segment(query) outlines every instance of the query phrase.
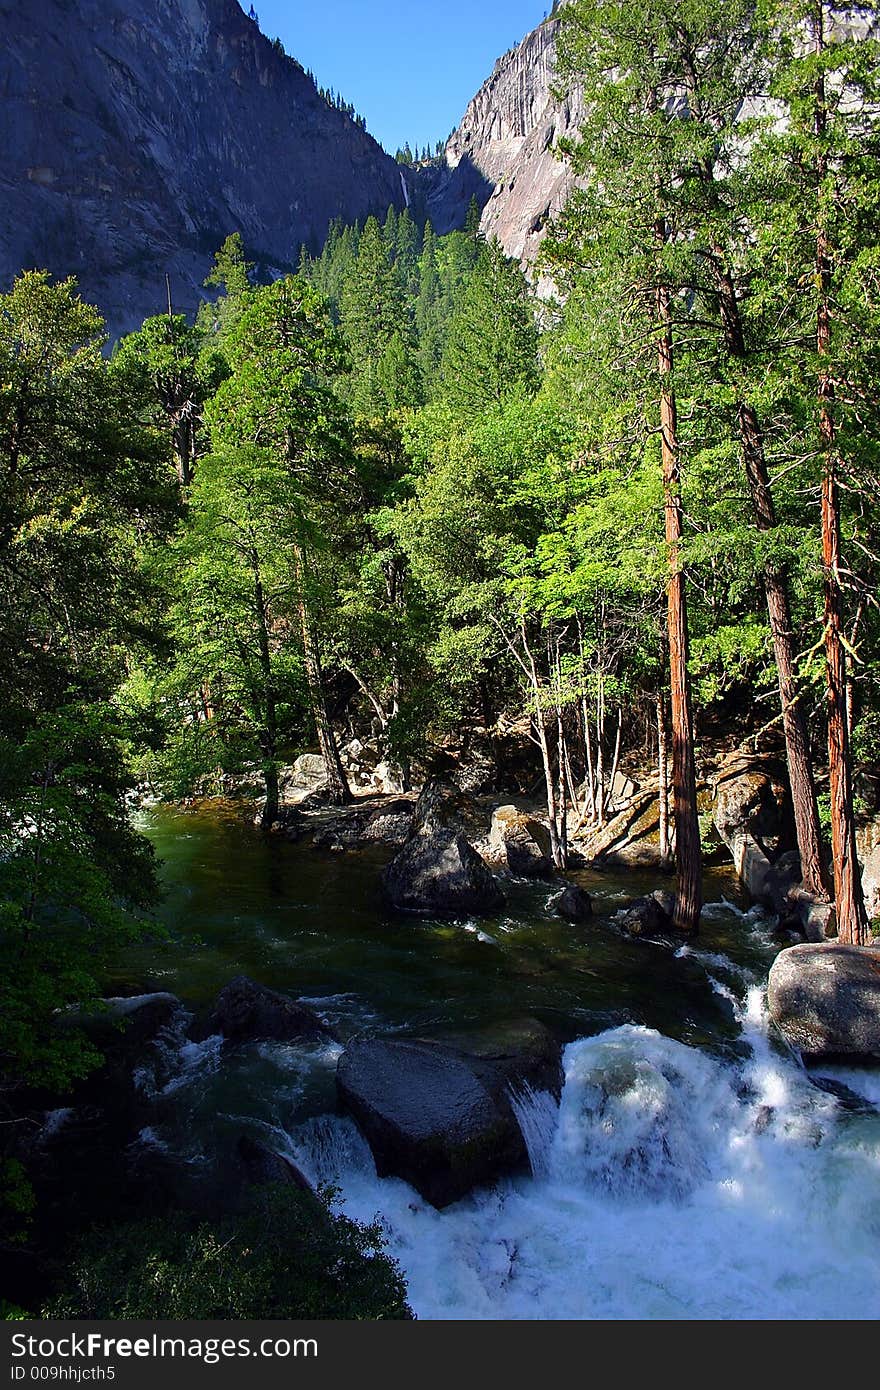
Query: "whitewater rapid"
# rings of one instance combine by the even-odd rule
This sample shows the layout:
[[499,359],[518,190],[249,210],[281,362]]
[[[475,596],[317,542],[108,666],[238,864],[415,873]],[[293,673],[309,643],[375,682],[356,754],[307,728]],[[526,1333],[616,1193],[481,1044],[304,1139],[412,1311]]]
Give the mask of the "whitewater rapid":
[[564,1086],[559,1106],[547,1094],[523,1094],[517,1105],[535,1176],[513,1180],[438,1213],[401,1180],[378,1180],[369,1150],[351,1121],[330,1115],[306,1122],[288,1135],[288,1151],[315,1181],[338,1185],[340,1209],[361,1221],[379,1220],[407,1279],[410,1302],[418,1317],[432,1319],[800,1319],[873,1318],[880,1314],[880,1118],[877,1073],[829,1068],[837,1095],[815,1085],[794,1055],[780,1051],[769,1037],[763,990],[754,984],[740,997],[722,980],[713,981],[730,998],[741,1027],[741,1058],[729,1061],[694,1049],[642,1026],[626,1025],[571,1043],[564,1052]]

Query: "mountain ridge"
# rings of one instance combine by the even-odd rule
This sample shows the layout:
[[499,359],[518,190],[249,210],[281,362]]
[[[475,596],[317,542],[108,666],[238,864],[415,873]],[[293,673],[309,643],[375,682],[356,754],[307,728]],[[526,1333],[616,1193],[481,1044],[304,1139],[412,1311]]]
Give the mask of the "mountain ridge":
[[481,229],[525,265],[534,260],[546,223],[565,202],[571,179],[552,147],[577,122],[578,102],[557,104],[552,89],[558,18],[547,19],[498,60],[448,141],[439,166],[404,169],[355,121],[325,100],[297,60],[261,33],[236,0],[30,0],[26,15],[14,0],[0,0],[3,45],[0,67],[4,138],[0,143],[0,278],[7,286],[19,270],[36,266],[78,278],[83,295],[100,305],[112,336],[131,329],[164,305],[167,273],[176,309],[194,310],[214,251],[231,231],[240,231],[249,255],[269,277],[296,266],[301,245],[318,252],[333,218],[349,223],[411,204],[441,233],[462,227],[474,195],[482,211]]
[[302,243],[317,251],[334,216],[352,221],[405,204],[408,193],[398,164],[351,118],[326,102],[299,63],[264,36],[234,0],[33,0],[25,13],[11,0],[0,0],[4,40],[0,71],[4,137],[0,144],[0,274],[7,283],[22,268],[41,265],[58,275],[76,274],[85,295],[99,303],[113,332],[132,328],[163,303],[166,271],[179,308],[195,308],[213,252],[229,232],[240,231],[250,254],[271,274],[295,264]]

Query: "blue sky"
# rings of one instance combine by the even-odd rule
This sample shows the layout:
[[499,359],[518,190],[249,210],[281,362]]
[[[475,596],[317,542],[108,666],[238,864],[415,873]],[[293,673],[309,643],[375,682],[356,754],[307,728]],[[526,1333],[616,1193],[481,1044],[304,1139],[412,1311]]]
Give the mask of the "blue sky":
[[445,138],[457,124],[467,104],[490,73],[496,59],[542,20],[551,0],[269,0],[267,0],[253,0],[262,31],[270,38],[280,37],[288,53],[314,72],[320,85],[336,89],[366,118],[369,131],[392,153],[406,141],[422,146]]

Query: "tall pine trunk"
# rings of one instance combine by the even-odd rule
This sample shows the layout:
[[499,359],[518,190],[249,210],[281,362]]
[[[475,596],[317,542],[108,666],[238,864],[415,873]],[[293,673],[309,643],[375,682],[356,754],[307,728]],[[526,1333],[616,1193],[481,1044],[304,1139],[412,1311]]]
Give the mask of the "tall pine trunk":
[[665,698],[661,687],[656,696],[656,712],[658,759],[659,853],[661,867],[666,868],[669,864],[671,856],[669,813],[668,756]]
[[[693,935],[698,930],[702,901],[702,864],[696,790],[692,706],[687,666],[689,645],[685,581],[679,555],[683,529],[680,490],[679,446],[673,374],[673,334],[671,300],[668,288],[661,285],[656,296],[658,327],[658,367],[660,382],[661,441],[666,540],[668,557],[667,614],[673,753],[673,796],[676,843],[677,890],[672,923],[678,931]],[[661,240],[666,236],[663,225],[657,230]]]
[[[803,886],[815,898],[828,900],[828,886],[822,856],[820,823],[807,726],[797,687],[794,636],[787,579],[779,567],[768,563],[764,572],[764,589],[776,665],[786,751]],[[776,529],[777,518],[766,461],[763,432],[755,406],[742,399],[737,406],[737,423],[744,467],[757,528],[765,532]],[[721,247],[715,245],[713,252],[725,347],[730,356],[740,362],[746,359],[745,337],[737,298]]]
[[841,536],[838,488],[835,408],[836,394],[832,371],[827,363],[831,350],[831,251],[825,227],[823,204],[827,164],[824,148],[827,124],[825,77],[821,62],[825,47],[823,6],[818,3],[812,19],[814,47],[819,63],[814,92],[814,132],[819,150],[816,161],[817,189],[816,281],[818,288],[816,343],[820,366],[817,387],[820,449],[823,465],[821,500],[821,518],[824,577],[824,605],[830,802],[836,924],[840,943],[865,946],[869,933],[859,874],[856,845],[852,770],[847,713],[846,653],[843,638],[843,598],[840,578]]

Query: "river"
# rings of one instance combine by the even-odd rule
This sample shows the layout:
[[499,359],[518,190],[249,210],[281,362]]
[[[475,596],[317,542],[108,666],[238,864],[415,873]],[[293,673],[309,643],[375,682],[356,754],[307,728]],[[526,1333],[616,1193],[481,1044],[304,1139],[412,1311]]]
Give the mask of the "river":
[[572,926],[552,914],[553,884],[510,881],[506,910],[494,919],[456,923],[398,919],[384,912],[377,889],[380,850],[335,855],[281,842],[265,842],[232,812],[159,809],[141,819],[163,862],[165,896],[158,915],[168,935],[128,951],[114,982],[122,989],[169,989],[199,1014],[234,974],[243,973],[311,1002],[345,1041],[356,1036],[422,1035],[537,1017],[566,1042],[561,1105],[542,1095],[522,1098],[519,1115],[534,1170],[437,1213],[400,1179],[378,1179],[368,1150],[352,1123],[335,1112],[333,1075],[341,1044],[309,1047],[262,1043],[232,1049],[213,1036],[197,1043],[172,1039],[162,1075],[143,1079],[156,1093],[156,1121],[140,1138],[200,1164],[222,1139],[248,1131],[294,1159],[314,1180],[334,1184],[340,1208],[363,1221],[379,1217],[408,1281],[410,1301],[419,1318],[868,1318],[880,1315],[880,1070],[832,1067],[810,1072],[768,1030],[763,986],[778,944],[766,915],[743,904],[729,870],[708,870],[700,941],[680,948],[627,940],[613,929],[613,915],[627,899],[658,885],[649,875],[575,874],[594,899],[595,920]]

